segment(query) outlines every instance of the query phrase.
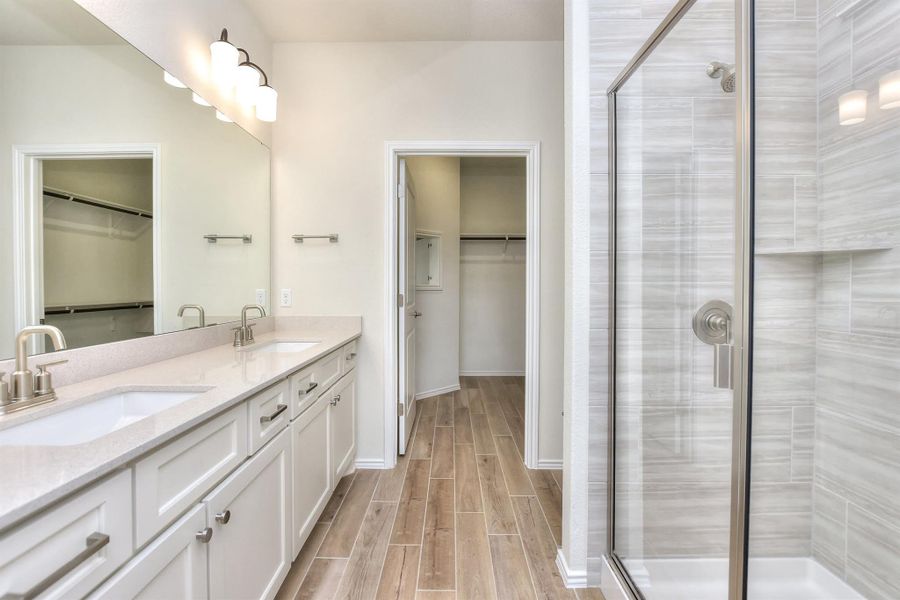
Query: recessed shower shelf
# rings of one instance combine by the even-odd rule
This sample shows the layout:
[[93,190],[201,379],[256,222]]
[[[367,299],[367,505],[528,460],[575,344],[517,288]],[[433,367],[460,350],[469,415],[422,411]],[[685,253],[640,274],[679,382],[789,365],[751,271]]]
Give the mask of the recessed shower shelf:
[[889,245],[874,245],[851,247],[831,247],[803,248],[780,248],[760,249],[755,251],[755,255],[816,255],[883,251],[892,249],[896,246],[891,244]]

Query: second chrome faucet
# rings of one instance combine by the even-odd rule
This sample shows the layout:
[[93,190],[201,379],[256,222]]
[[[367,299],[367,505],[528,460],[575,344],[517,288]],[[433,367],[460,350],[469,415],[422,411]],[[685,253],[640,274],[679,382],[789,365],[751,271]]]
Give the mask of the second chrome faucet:
[[266,313],[264,307],[258,304],[246,304],[241,311],[241,326],[232,329],[235,332],[233,345],[236,347],[241,347],[255,343],[255,341],[252,328],[255,324],[248,324],[247,319],[247,310],[258,310],[260,317],[265,317]]

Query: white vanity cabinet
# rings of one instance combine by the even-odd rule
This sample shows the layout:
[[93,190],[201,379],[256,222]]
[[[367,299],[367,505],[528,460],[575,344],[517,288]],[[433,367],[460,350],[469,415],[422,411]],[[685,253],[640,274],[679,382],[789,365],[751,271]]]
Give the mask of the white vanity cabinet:
[[206,526],[206,506],[198,504],[175,524],[158,537],[99,589],[90,596],[91,600],[119,600],[125,598],[153,600],[160,599],[199,599],[208,597],[207,554],[208,544],[197,538]]
[[289,432],[285,430],[233,473],[203,500],[206,510],[206,524],[212,530],[209,542],[209,598],[269,599],[274,597],[292,562],[291,547],[291,440]]
[[340,380],[327,394],[329,401],[329,409],[330,445],[332,472],[332,481],[336,483],[340,478],[352,465],[355,456],[356,444],[356,373],[351,371]]
[[333,486],[329,448],[329,395],[322,395],[313,405],[291,423],[290,430],[293,462],[292,466],[293,504],[292,557],[296,557],[329,499]]
[[0,597],[56,599],[81,598],[111,574],[131,556],[133,544],[131,498],[131,473],[130,468],[100,482],[46,511],[0,538]]

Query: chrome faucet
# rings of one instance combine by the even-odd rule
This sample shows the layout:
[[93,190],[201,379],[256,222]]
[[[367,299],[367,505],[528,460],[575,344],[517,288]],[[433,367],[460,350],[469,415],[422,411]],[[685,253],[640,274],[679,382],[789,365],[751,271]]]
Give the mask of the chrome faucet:
[[266,313],[264,307],[258,304],[246,304],[241,311],[241,326],[232,329],[235,331],[233,344],[236,348],[255,343],[252,328],[254,324],[247,324],[247,310],[257,310],[261,317],[265,317]]
[[48,325],[37,325],[24,327],[16,336],[16,344],[15,371],[11,374],[7,399],[0,397],[0,413],[6,413],[56,400],[56,395],[52,386],[50,373],[45,370],[50,367],[67,361],[57,361],[39,365],[37,376],[28,369],[27,356],[27,339],[34,335],[46,335],[50,337],[56,351],[67,348],[64,336],[58,328]]
[[184,304],[179,307],[177,314],[178,317],[183,317],[184,311],[187,309],[194,309],[198,311],[199,315],[199,327],[202,328],[206,326],[205,321],[205,310],[201,305],[197,304]]

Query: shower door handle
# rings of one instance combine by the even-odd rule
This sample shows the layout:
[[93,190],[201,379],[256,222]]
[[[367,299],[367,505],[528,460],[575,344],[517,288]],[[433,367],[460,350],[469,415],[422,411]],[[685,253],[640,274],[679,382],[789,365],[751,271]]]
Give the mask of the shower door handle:
[[712,300],[703,305],[694,315],[692,324],[695,335],[703,342],[713,346],[713,387],[724,389],[733,389],[733,376],[734,348],[732,336],[732,307],[727,303],[721,300]]

